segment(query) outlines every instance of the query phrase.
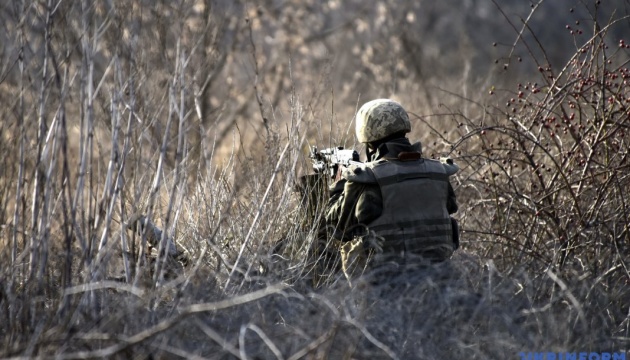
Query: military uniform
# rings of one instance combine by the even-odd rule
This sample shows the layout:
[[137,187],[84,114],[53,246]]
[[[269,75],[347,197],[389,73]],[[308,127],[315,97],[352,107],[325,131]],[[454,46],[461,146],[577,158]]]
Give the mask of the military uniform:
[[[412,144],[404,137],[385,142],[378,146],[370,161],[363,164],[350,167],[343,172],[342,179],[333,184],[330,190],[331,196],[327,206],[326,221],[334,230],[333,237],[348,243],[345,251],[366,251],[362,247],[375,247],[382,253],[381,258],[395,259],[403,262],[411,256],[421,256],[432,261],[442,261],[450,257],[457,245],[454,236],[453,221],[449,215],[457,211],[457,203],[453,189],[448,179],[458,170],[457,166],[451,163],[422,158],[420,143]],[[344,261],[349,261],[347,253]],[[344,271],[349,266],[344,263]]]
[[357,140],[367,145],[368,162],[350,167],[343,172],[342,178],[331,187],[326,212],[326,222],[333,231],[332,237],[342,241],[341,249],[342,265],[345,274],[349,279],[365,266],[388,262],[409,264],[420,259],[435,262],[446,260],[458,245],[457,224],[449,215],[457,211],[456,197],[448,178],[459,170],[451,161],[444,162],[422,158],[421,143],[411,144],[405,136],[412,129],[407,113],[400,103],[390,99],[375,99],[362,105],[355,117]]

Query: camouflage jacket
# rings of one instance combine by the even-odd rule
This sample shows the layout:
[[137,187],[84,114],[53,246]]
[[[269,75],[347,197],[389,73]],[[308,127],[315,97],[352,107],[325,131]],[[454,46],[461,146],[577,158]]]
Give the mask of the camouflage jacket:
[[[369,224],[381,216],[383,212],[383,201],[380,188],[378,184],[359,183],[346,180],[353,177],[345,172],[342,179],[334,183],[330,188],[330,197],[326,210],[326,223],[336,230],[331,235],[338,240],[349,241],[356,235],[364,231],[364,227],[357,227],[358,224]],[[416,153],[421,152],[421,143],[411,144],[407,138],[400,138],[380,145],[370,160],[374,161],[391,158],[397,158],[401,152]],[[455,213],[458,208],[454,191],[449,182],[446,208],[449,214]],[[345,171],[353,171],[352,167]]]

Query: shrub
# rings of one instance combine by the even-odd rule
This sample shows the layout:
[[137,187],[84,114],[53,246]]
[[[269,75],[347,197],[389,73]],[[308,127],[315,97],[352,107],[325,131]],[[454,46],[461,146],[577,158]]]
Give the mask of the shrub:
[[[591,12],[593,18],[565,28],[576,52],[562,68],[545,58],[545,42],[533,28],[541,1],[524,20],[510,54],[524,50],[530,57],[507,56],[507,75],[514,75],[514,66],[540,65],[530,79],[512,87],[498,85],[487,94],[470,95],[469,89],[479,85],[468,69],[461,78],[438,79],[463,92],[435,91],[436,74],[423,74],[417,60],[421,42],[411,36],[433,19],[414,19],[415,1],[388,12],[389,0],[367,8],[364,2],[288,2],[284,8],[249,8],[238,2],[182,2],[178,8],[169,3],[97,4],[48,1],[40,4],[17,3],[2,10],[11,43],[0,49],[9,66],[0,71],[1,103],[0,158],[0,314],[0,356],[78,358],[100,357],[271,358],[505,358],[523,351],[616,351],[628,347],[630,290],[628,224],[628,125],[630,100],[627,39],[612,39],[626,24],[626,17],[612,17],[603,25],[600,5],[576,7],[576,15]],[[342,109],[357,101],[355,90],[373,83],[387,83],[387,93],[420,103],[414,133],[421,135],[428,156],[452,155],[462,169],[454,181],[460,204],[463,248],[447,263],[428,268],[384,269],[367,275],[351,288],[340,274],[321,264],[336,258],[319,246],[333,244],[318,231],[323,208],[320,200],[294,188],[310,167],[305,151],[312,142],[334,146],[348,139],[352,111]],[[364,49],[366,57],[349,57],[343,68],[360,69],[336,80],[335,62],[322,66],[322,48],[381,38]],[[357,20],[360,29],[350,31],[355,7],[376,19]],[[446,47],[429,56],[430,64],[440,64],[434,57],[455,46],[460,57],[467,54],[450,40]],[[317,55],[292,56],[310,42],[317,43]],[[504,15],[523,6],[503,4]],[[319,6],[321,15],[308,12],[308,6]],[[327,88],[339,80],[339,94]],[[442,74],[459,67],[450,61]],[[329,33],[325,25],[345,24]],[[440,102],[442,109],[421,111]]]

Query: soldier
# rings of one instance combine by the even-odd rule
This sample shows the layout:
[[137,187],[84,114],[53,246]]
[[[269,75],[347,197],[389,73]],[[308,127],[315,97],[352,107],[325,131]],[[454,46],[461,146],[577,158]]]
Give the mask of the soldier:
[[326,210],[326,221],[334,230],[333,237],[343,242],[341,253],[344,273],[350,279],[368,266],[375,267],[383,263],[399,265],[421,262],[441,262],[450,257],[459,244],[457,223],[449,216],[457,211],[456,197],[448,178],[460,169],[450,159],[441,161],[423,158],[420,141],[412,145],[405,135],[411,130],[408,114],[399,103],[388,99],[378,99],[365,103],[356,114],[356,133],[358,140],[366,145],[367,162],[342,169],[337,175],[337,181],[330,186],[330,197]]

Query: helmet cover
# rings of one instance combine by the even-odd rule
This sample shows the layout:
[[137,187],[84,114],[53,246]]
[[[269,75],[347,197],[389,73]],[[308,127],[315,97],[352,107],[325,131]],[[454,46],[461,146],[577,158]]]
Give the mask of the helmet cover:
[[369,143],[377,141],[399,132],[403,132],[407,133],[411,131],[411,126],[408,115],[400,103],[389,99],[377,99],[365,103],[358,111],[356,117],[356,135],[360,143]]

